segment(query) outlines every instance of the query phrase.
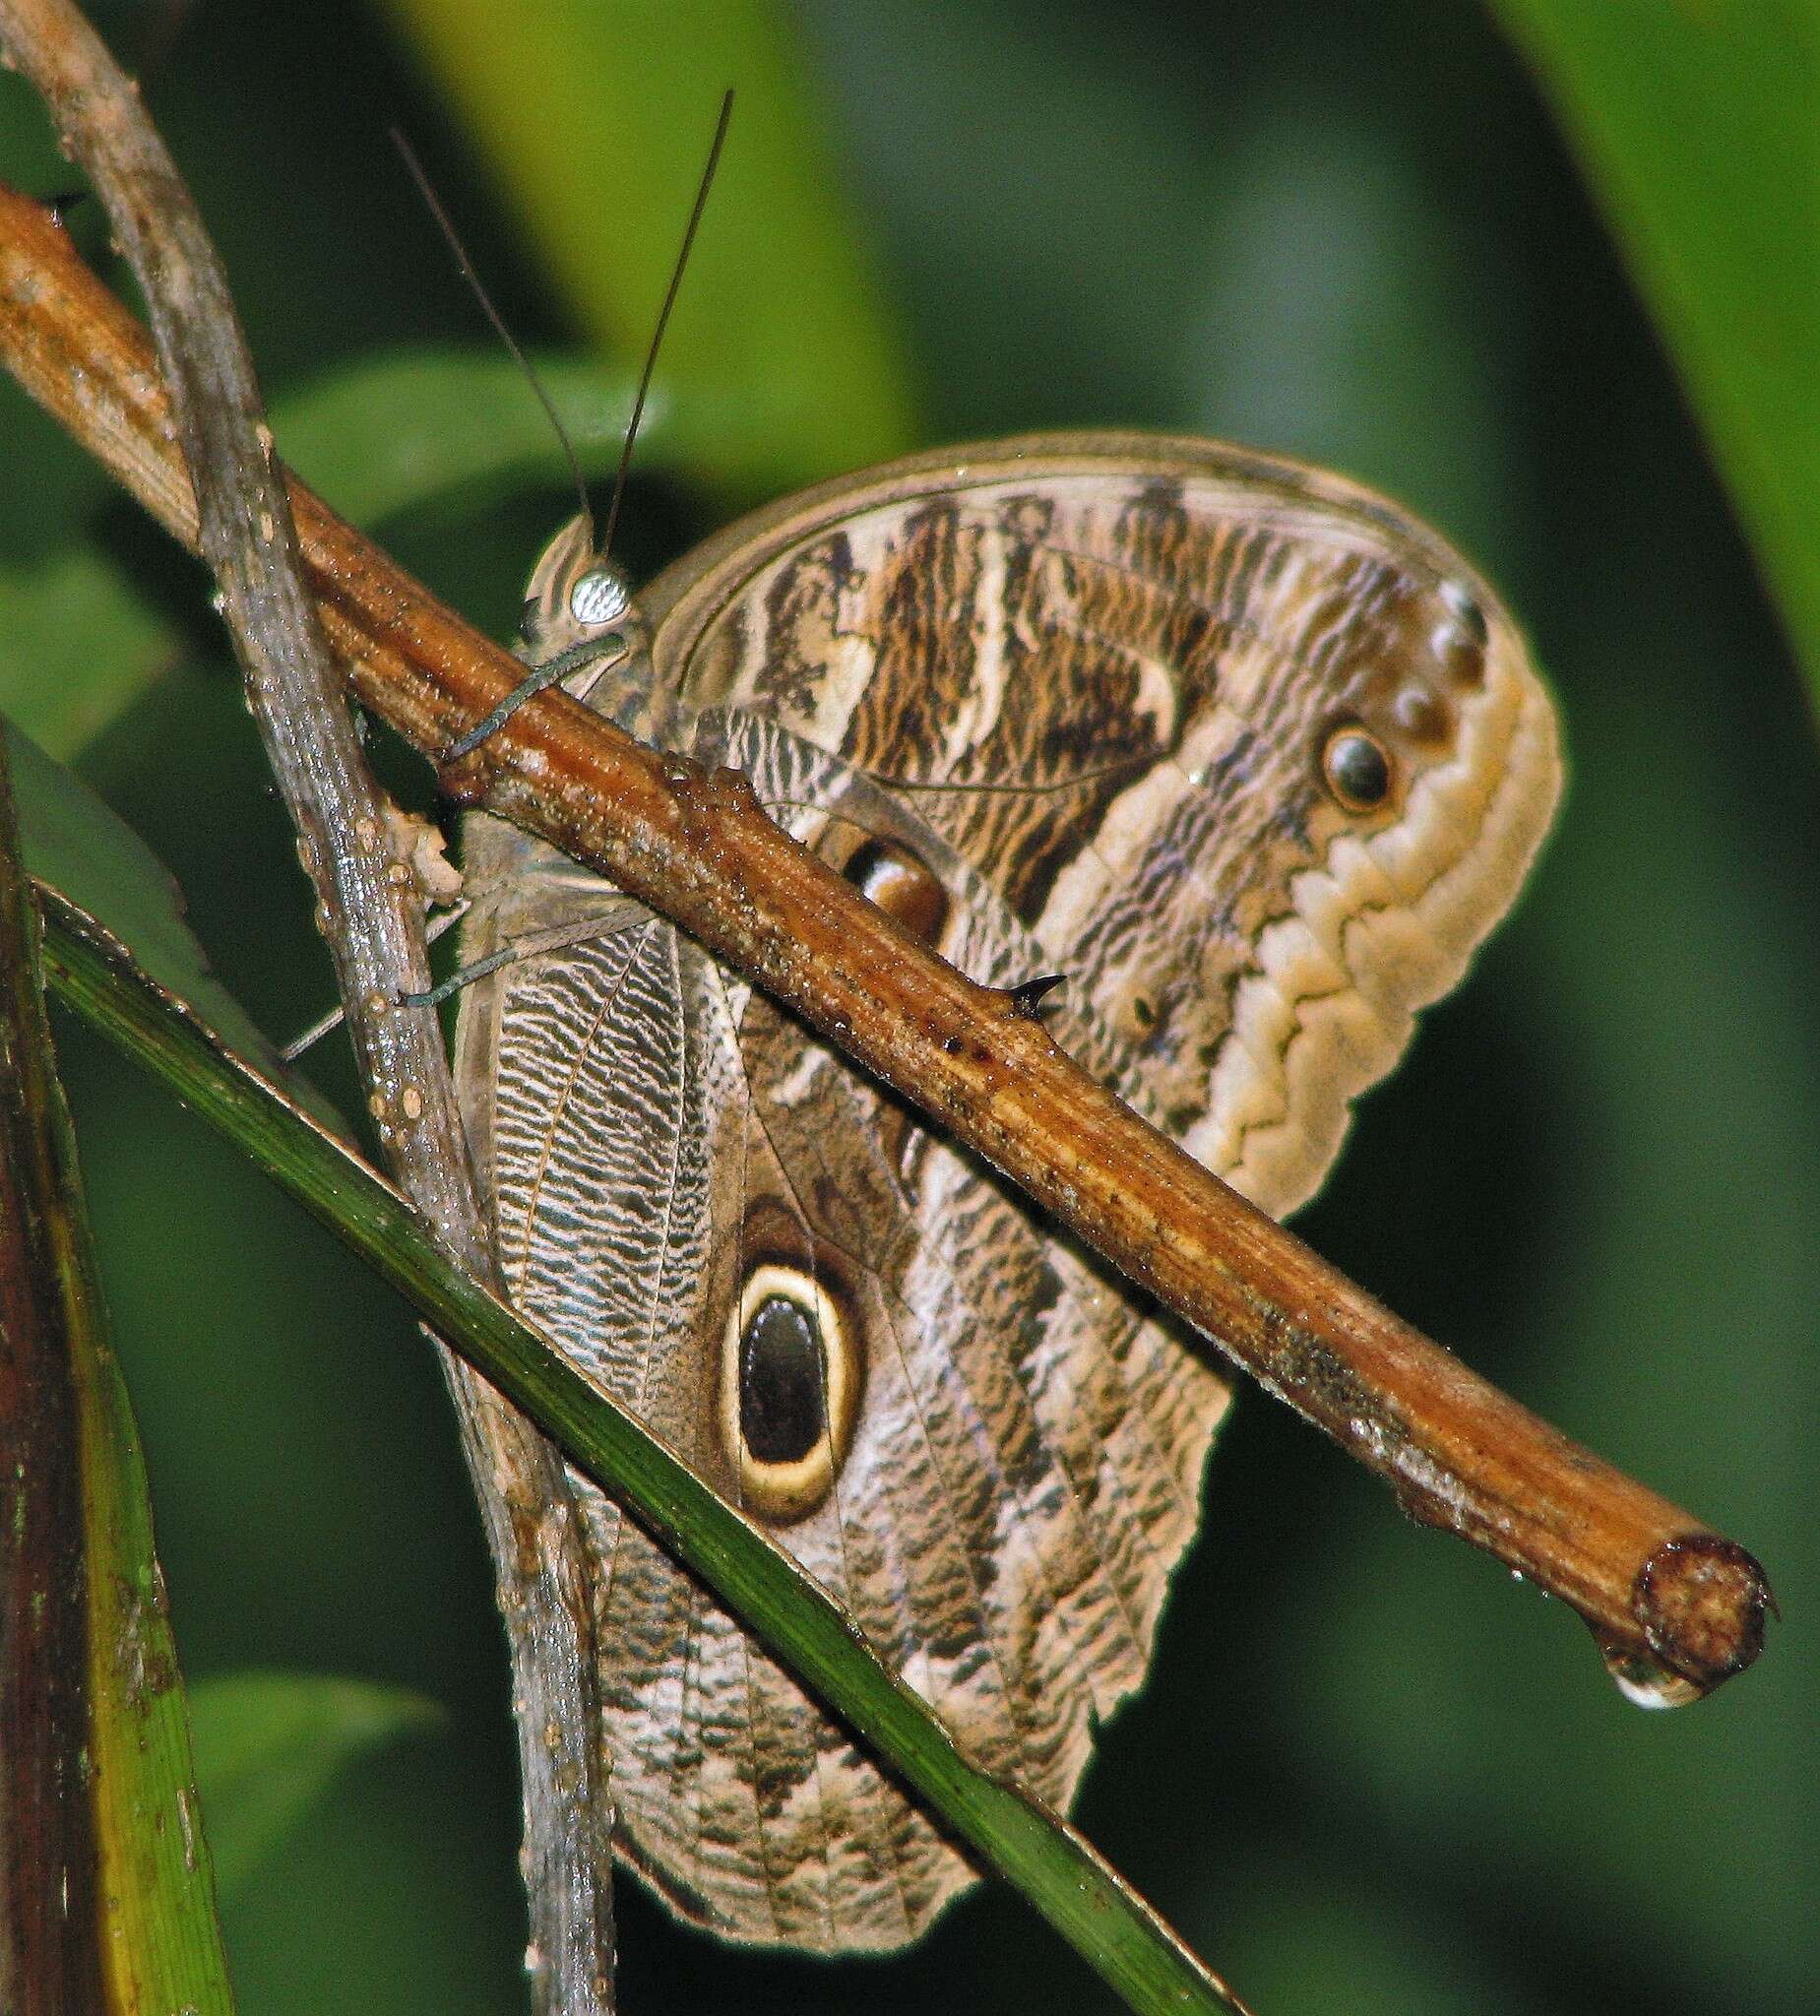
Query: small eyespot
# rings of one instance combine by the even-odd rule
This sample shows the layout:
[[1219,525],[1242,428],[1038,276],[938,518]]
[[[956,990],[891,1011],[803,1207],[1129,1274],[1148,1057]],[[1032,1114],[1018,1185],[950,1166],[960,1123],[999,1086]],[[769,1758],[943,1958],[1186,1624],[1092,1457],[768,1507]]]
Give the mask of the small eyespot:
[[1439,597],[1473,644],[1482,649],[1488,641],[1488,622],[1482,607],[1464,587],[1454,581],[1443,581],[1438,588]]
[[1334,729],[1327,738],[1321,753],[1321,770],[1328,788],[1341,807],[1355,814],[1379,809],[1390,795],[1393,775],[1389,756],[1379,739],[1354,723]]
[[1478,689],[1484,681],[1490,628],[1484,608],[1457,583],[1442,582],[1436,592],[1447,616],[1435,627],[1429,642],[1439,668],[1452,685],[1467,692]]
[[941,883],[915,854],[899,843],[874,837],[863,842],[847,858],[842,871],[848,882],[924,945],[937,944],[951,908]]
[[1417,741],[1438,741],[1445,735],[1450,724],[1448,711],[1430,689],[1419,681],[1412,680],[1398,689],[1391,701],[1389,711],[1394,725],[1404,734]]
[[580,575],[572,585],[569,596],[569,613],[578,623],[593,627],[613,622],[626,612],[631,602],[630,590],[624,579],[615,570],[602,566],[595,566]]

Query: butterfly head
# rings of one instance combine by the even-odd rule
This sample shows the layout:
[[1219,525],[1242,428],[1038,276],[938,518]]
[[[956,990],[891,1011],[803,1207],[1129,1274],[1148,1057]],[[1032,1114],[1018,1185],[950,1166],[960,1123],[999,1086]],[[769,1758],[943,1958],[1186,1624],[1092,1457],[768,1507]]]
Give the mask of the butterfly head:
[[521,623],[525,657],[536,665],[587,644],[599,644],[601,654],[564,681],[565,688],[641,739],[653,739],[650,633],[627,575],[595,548],[591,523],[578,516],[547,546],[531,577]]

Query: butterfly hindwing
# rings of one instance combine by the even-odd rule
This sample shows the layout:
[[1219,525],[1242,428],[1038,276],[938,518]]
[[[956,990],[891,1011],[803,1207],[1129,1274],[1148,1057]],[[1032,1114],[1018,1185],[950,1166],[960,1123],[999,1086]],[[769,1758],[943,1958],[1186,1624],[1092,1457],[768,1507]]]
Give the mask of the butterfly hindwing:
[[[928,1138],[896,1102],[654,918],[485,977],[463,1011],[494,1031],[489,1173],[500,1254],[514,1297],[734,1501],[752,1501],[722,1429],[727,1321],[741,1282],[763,1266],[795,1269],[838,1305],[861,1389],[837,1476],[777,1534],[983,1760],[1052,1800],[1066,1800],[1088,1756],[1091,1716],[1137,1682],[1161,1591],[1158,1562],[1192,1530],[1192,1496],[1125,1366],[1143,1327],[1098,1271],[1068,1255],[969,1158]],[[813,1946],[899,1945],[971,1874],[917,1811],[609,1502],[578,1480],[600,1564],[601,1677],[624,1848],[679,1909],[739,1937]],[[1023,972],[1029,946],[996,948],[971,914],[949,948],[986,972]],[[1219,1403],[1187,1409],[1210,1437]],[[1176,1353],[1179,1377],[1213,1383]]]

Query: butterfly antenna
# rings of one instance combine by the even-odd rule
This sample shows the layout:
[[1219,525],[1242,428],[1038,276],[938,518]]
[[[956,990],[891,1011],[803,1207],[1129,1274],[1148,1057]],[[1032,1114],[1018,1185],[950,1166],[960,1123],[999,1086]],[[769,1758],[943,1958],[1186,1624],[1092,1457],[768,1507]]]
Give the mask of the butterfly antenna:
[[603,535],[596,551],[604,559],[609,554],[632,454],[659,351],[716,174],[732,111],[734,93],[729,89],[723,96],[712,144],[644,364],[611,494]]
[[421,163],[401,130],[395,126],[390,134],[422,198],[455,256],[463,274],[494,329],[527,379],[545,411],[567,460],[593,546],[595,522],[581,466],[571,439],[540,377],[502,317],[477,275],[461,238],[443,207]]

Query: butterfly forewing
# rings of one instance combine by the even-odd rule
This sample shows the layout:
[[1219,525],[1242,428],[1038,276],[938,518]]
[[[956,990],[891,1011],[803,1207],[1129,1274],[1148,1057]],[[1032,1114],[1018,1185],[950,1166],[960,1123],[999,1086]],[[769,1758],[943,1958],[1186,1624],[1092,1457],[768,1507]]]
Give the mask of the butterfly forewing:
[[[1410,1013],[1453,985],[1475,944],[1511,902],[1551,814],[1560,780],[1551,706],[1508,618],[1455,552],[1403,512],[1338,477],[1204,441],[1082,435],[926,457],[793,499],[710,542],[653,586],[659,683],[691,705],[746,708],[779,721],[885,782],[976,868],[1073,983],[1063,1002],[1090,1001],[1120,1039],[1110,1069],[1124,1095],[1268,1210],[1281,1214],[1306,1198],[1333,1160],[1350,1098],[1389,1068],[1408,1037]],[[1383,798],[1362,809],[1337,798],[1322,760],[1330,738],[1356,724],[1389,757]]]
[[[1205,444],[1074,436],[916,460],[813,491],[723,534],[652,587],[648,726],[746,772],[777,817],[972,976],[1000,986],[1063,971],[1051,1026],[1070,1050],[1272,1211],[1300,1202],[1332,1160],[1351,1097],[1393,1062],[1414,1008],[1443,990],[1514,894],[1556,794],[1551,714],[1509,624],[1452,552],[1384,503],[1334,479]],[[1194,1529],[1200,1469],[1227,1396],[1198,1353],[980,1166],[670,929],[598,889],[611,931],[489,976],[464,1005],[462,1079],[513,1294],[715,1484],[768,1523],[982,1761],[1061,1806],[1088,1761],[1092,1725],[1141,1680],[1170,1571]],[[967,1864],[773,1663],[598,1493],[584,1489],[595,1542],[603,1699],[625,1852],[678,1911],[739,1939],[828,1949],[900,1945],[971,1877]],[[587,906],[572,865],[481,822],[474,954]],[[559,541],[533,597],[561,649],[561,581],[587,554]]]

